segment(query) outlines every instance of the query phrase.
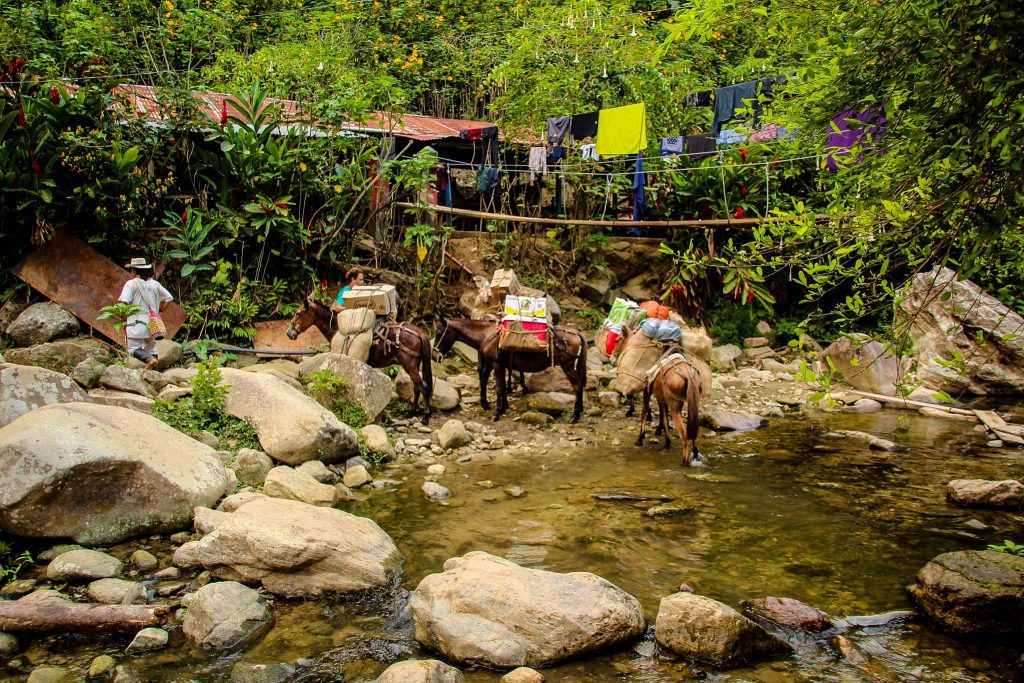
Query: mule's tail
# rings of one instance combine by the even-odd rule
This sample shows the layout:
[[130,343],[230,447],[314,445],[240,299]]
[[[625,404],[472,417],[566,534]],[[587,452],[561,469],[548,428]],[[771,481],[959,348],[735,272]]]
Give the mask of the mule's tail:
[[700,382],[699,374],[693,367],[689,368],[686,393],[687,413],[687,437],[691,442],[695,442],[698,434],[699,424]]
[[586,339],[582,333],[577,332],[580,343],[580,350],[577,357],[576,368],[582,390],[586,391],[587,377],[587,361],[588,345]]
[[426,404],[426,409],[429,413],[430,400],[432,396],[433,392],[432,361],[432,353],[433,349],[430,338],[420,332],[420,368]]

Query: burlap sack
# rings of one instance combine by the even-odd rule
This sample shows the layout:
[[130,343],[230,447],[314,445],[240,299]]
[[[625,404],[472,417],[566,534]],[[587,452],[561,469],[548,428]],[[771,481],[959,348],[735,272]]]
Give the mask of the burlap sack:
[[331,343],[331,351],[334,353],[340,353],[356,359],[363,363],[367,362],[373,340],[373,335],[372,331],[368,330],[357,334],[345,334],[339,333],[334,336]]
[[657,362],[666,348],[648,337],[642,331],[636,330],[624,343],[618,357],[616,377],[614,388],[625,396],[629,397],[642,392],[647,383],[646,376],[647,371]]
[[[499,348],[505,351],[544,353],[548,351],[548,344],[538,339],[536,331],[525,331],[520,321],[511,321],[507,328],[503,328],[500,333]],[[550,327],[546,334],[552,334]]]
[[338,326],[338,333],[344,335],[354,335],[363,332],[372,328],[376,320],[376,315],[372,310],[365,308],[344,309],[337,314]]

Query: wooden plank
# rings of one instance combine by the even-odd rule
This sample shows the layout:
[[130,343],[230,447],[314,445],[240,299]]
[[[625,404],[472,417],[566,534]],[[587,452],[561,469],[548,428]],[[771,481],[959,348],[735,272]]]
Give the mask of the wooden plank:
[[[65,230],[59,230],[47,244],[30,254],[12,270],[14,274],[51,300],[61,305],[89,326],[116,344],[125,345],[124,333],[113,329],[113,320],[96,320],[101,308],[115,303],[125,283],[130,277],[129,273]],[[168,331],[167,337],[172,338],[187,318],[183,308],[172,302],[165,306],[162,316]]]
[[844,390],[844,393],[859,395],[893,405],[897,405],[906,408],[912,408],[916,409],[924,407],[931,408],[948,412],[958,415],[975,415],[974,411],[947,406],[939,404],[935,404],[913,400],[901,397],[888,396],[857,390],[849,389],[851,390]]
[[258,350],[278,350],[299,351],[308,350],[312,351],[329,350],[329,343],[315,326],[311,326],[294,340],[289,339],[286,333],[290,323],[289,319],[253,323],[257,331],[253,341],[253,349]]
[[1012,435],[1013,437],[1020,438],[1024,437],[1024,426],[1010,424],[1004,421],[998,414],[993,411],[987,410],[975,410],[974,413],[991,431]]

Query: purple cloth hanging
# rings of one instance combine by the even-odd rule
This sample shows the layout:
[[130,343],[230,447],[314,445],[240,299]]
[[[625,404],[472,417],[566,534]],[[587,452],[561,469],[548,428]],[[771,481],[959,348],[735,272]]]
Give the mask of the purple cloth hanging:
[[[839,132],[830,126],[830,132],[827,143],[830,152],[827,158],[827,169],[832,172],[837,172],[842,164],[837,160],[850,156],[850,148],[858,145],[868,147],[877,142],[880,136],[885,133],[887,120],[881,106],[874,106],[858,112],[848,109],[839,114],[832,120]],[[857,163],[864,159],[862,154]]]
[[[632,215],[634,221],[640,221],[644,219],[645,209],[645,195],[646,175],[644,171],[643,160],[643,152],[638,152],[637,154],[633,185],[633,210]],[[640,228],[634,227],[631,232],[639,237],[642,233]]]

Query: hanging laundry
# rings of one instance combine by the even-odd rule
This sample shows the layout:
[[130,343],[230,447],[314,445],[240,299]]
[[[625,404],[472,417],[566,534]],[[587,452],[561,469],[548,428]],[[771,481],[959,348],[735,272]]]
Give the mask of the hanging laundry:
[[596,141],[596,150],[602,156],[634,154],[647,148],[646,123],[646,111],[644,103],[599,110],[598,134]]
[[694,106],[700,107],[711,106],[712,102],[712,90],[706,90],[695,93],[695,97]]
[[460,138],[470,141],[482,141],[483,128],[475,128],[473,129],[467,129],[460,131]]
[[559,146],[551,149],[548,157],[548,161],[553,164],[557,163],[566,156],[566,147]]
[[498,187],[500,183],[500,170],[494,167],[488,166],[481,166],[477,172],[476,180],[477,190],[482,193],[492,190]]
[[571,117],[570,132],[572,136],[575,140],[581,140],[587,137],[596,138],[598,131],[599,112],[595,111],[590,113],[574,115]]
[[715,91],[713,133],[718,134],[723,124],[734,119],[736,110],[751,108],[754,113],[754,124],[756,125],[758,116],[761,110],[761,105],[758,98],[760,81],[751,81],[720,88]]
[[547,155],[548,151],[546,147],[532,147],[529,149],[528,168],[530,172],[530,180],[532,181],[536,179],[537,174],[546,175],[548,171],[547,164]]
[[685,149],[687,154],[691,155],[692,160],[696,161],[712,155],[717,151],[716,137],[712,134],[708,133],[702,133],[702,134],[686,136]]
[[732,129],[721,130],[716,139],[717,145],[727,145],[738,144],[746,141],[746,135],[738,130]]
[[778,124],[772,123],[763,126],[751,134],[749,138],[749,142],[754,143],[771,141],[775,141],[779,139],[778,135],[780,127]]
[[596,144],[591,143],[587,144],[581,145],[580,150],[583,160],[587,160],[600,161],[600,157],[596,151]]
[[827,147],[832,151],[828,154],[826,166],[830,172],[837,172],[841,166],[858,163],[863,159],[863,155],[855,162],[839,161],[850,156],[850,149],[855,146],[870,148],[886,130],[887,120],[881,107],[875,106],[859,112],[847,110],[834,117],[827,143]]
[[660,139],[660,152],[661,156],[677,155],[685,153],[685,138],[681,136],[675,136]]
[[549,144],[553,146],[561,145],[566,136],[569,132],[571,120],[570,116],[559,116],[557,117],[551,117],[547,119],[547,135]]
[[[633,183],[633,221],[639,221],[643,220],[646,212],[645,197],[646,175],[644,171],[643,160],[643,153],[641,150],[637,155]],[[638,228],[633,228],[634,234],[639,235],[642,234]]]

